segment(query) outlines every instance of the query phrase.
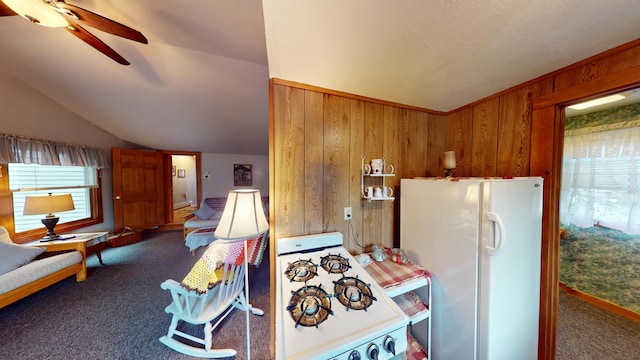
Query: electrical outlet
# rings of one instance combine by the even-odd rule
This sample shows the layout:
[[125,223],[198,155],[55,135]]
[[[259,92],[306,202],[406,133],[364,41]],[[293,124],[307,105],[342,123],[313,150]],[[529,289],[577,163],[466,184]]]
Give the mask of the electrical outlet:
[[344,220],[348,221],[351,220],[352,216],[352,208],[350,207],[345,207],[344,210]]

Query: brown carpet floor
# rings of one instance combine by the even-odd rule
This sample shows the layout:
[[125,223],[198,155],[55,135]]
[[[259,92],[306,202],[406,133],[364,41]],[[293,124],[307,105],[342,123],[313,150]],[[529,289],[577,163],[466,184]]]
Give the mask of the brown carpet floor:
[[[0,359],[191,359],[191,357],[178,353],[159,342],[159,338],[166,334],[171,318],[163,309],[172,301],[169,292],[160,288],[161,282],[169,278],[181,281],[205,249],[198,249],[194,258],[184,245],[181,231],[147,233],[141,242],[115,248],[107,248],[102,254],[105,265],[100,265],[94,255],[88,256],[89,274],[87,281],[76,284],[74,276],[64,280],[0,310]],[[251,315],[251,359],[269,360],[269,265],[267,257],[258,268],[250,268],[250,301],[256,307],[265,310],[265,316]],[[234,310],[214,336],[214,341],[218,347],[237,349],[236,359],[246,359],[245,312]]]

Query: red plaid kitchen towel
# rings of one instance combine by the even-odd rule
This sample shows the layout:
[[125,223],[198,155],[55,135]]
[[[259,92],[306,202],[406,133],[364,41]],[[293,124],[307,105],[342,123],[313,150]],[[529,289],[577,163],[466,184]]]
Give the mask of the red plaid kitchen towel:
[[418,277],[425,277],[430,283],[431,277],[430,273],[420,266],[410,261],[403,265],[393,262],[388,258],[382,262],[372,261],[365,268],[378,284],[384,288],[390,287]]
[[427,353],[423,347],[419,343],[411,334],[408,327],[407,333],[408,347],[405,355],[407,360],[424,360],[428,359],[427,357]]
[[428,306],[413,292],[407,292],[393,298],[394,302],[398,305],[405,314],[412,317],[420,313],[428,310]]

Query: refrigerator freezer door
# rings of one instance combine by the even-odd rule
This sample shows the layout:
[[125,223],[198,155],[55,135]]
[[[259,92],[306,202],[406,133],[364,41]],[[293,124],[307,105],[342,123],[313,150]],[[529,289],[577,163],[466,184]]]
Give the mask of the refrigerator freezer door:
[[[426,268],[432,274],[432,358],[438,360],[465,359],[475,359],[476,353],[477,296],[479,210],[480,180],[453,181],[441,179],[402,179],[400,189],[400,245],[406,252],[408,258]],[[426,339],[421,339],[422,334],[414,332],[413,334],[421,344],[427,344]]]
[[487,181],[482,184],[482,211],[484,220],[482,226],[482,249],[480,263],[479,317],[478,330],[479,335],[478,350],[478,359],[485,360],[537,359],[540,277],[542,198],[542,178],[517,178],[516,179]]

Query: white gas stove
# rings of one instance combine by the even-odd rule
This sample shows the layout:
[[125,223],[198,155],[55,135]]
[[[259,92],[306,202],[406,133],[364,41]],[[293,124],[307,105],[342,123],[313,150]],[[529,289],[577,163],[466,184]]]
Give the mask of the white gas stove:
[[338,232],[334,232],[279,239],[276,241],[276,360],[329,360],[367,360],[402,359],[407,347],[406,333],[409,319],[357,261],[343,246],[343,235]]

